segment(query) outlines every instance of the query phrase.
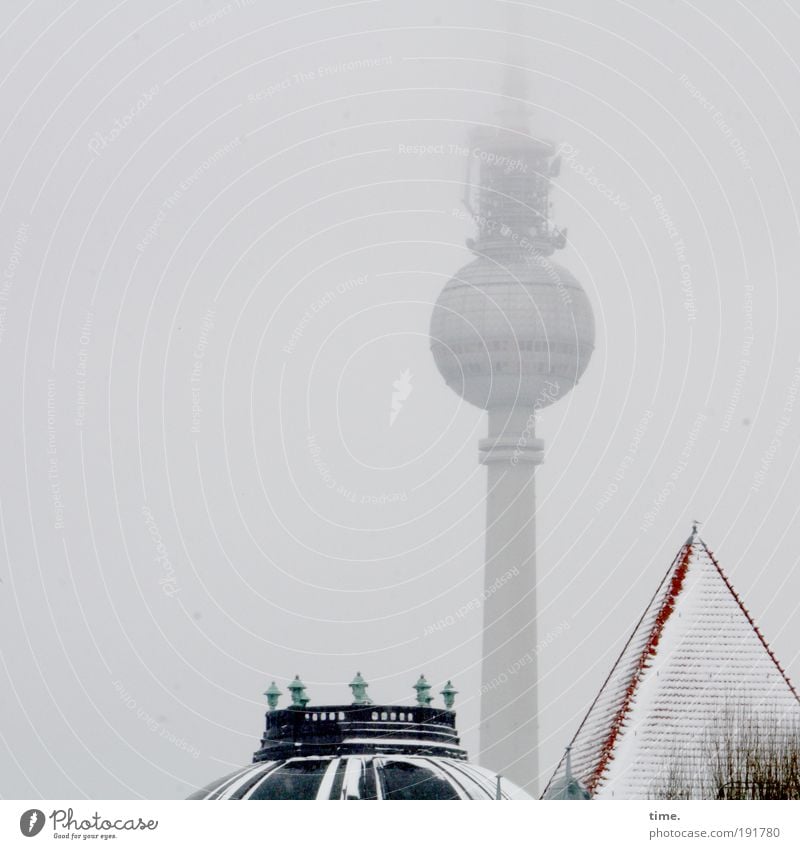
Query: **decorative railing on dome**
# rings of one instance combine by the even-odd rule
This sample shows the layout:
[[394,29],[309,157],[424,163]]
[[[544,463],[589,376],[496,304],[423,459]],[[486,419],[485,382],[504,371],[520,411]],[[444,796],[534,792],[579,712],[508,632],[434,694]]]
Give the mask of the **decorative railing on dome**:
[[309,706],[304,686],[297,676],[289,686],[294,704],[285,709],[277,709],[278,698],[281,694],[274,682],[266,692],[269,705],[261,748],[254,754],[254,761],[273,760],[287,755],[334,754],[373,752],[404,752],[427,753],[462,759],[467,759],[457,734],[453,706],[456,692],[449,681],[442,691],[445,701],[445,709],[431,707],[430,685],[422,675],[416,684],[417,704],[412,707],[405,705],[373,705],[366,694],[367,684],[359,674],[350,685],[355,698],[353,704]]

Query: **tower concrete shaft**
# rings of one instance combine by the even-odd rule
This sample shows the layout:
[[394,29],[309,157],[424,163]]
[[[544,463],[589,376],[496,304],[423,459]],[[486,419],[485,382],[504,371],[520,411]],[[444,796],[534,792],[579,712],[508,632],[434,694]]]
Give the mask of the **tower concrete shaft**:
[[537,674],[535,490],[535,469],[543,460],[543,442],[534,438],[535,408],[525,409],[490,409],[489,414],[489,437],[480,442],[480,461],[487,466],[488,487],[486,509],[484,614],[482,661],[480,738],[480,762],[525,788],[528,793],[535,796],[538,772],[537,734],[538,715],[537,692]]

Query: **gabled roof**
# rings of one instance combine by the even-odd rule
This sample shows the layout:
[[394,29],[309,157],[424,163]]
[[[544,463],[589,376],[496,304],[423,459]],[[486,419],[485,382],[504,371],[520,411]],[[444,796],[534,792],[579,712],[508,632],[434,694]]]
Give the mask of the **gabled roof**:
[[[795,721],[800,720],[800,698],[712,553],[694,531],[680,550],[642,616],[570,744],[573,774],[595,798],[648,799],[675,753],[695,750],[725,707],[748,708],[755,713]],[[546,789],[563,777],[565,762],[563,757]]]

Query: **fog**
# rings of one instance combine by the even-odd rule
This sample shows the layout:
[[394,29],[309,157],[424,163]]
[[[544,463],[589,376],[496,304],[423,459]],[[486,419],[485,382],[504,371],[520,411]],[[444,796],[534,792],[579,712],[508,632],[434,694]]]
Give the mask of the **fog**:
[[[485,0],[371,0],[363,2],[89,2],[51,9],[5,3],[0,59],[3,163],[0,245],[0,445],[0,681],[0,795],[7,798],[179,798],[250,759],[263,729],[265,687],[301,675],[314,703],[346,702],[355,671],[363,673],[375,701],[411,704],[420,672],[439,688],[452,678],[462,741],[476,755],[478,738],[482,572],[486,471],[476,460],[487,417],[446,388],[429,352],[432,307],[447,280],[472,258],[465,242],[475,230],[462,205],[467,133],[503,108],[502,79],[507,55],[521,56],[530,93],[531,129],[562,148],[562,168],[553,193],[553,221],[568,228],[568,245],[554,257],[582,282],[595,312],[597,347],[579,386],[540,415],[546,462],[537,471],[541,778],[549,775],[694,521],[791,677],[798,681],[800,354],[798,106],[800,17],[789,5],[563,1],[546,5]],[[518,23],[509,34],[509,5],[517,6]]]

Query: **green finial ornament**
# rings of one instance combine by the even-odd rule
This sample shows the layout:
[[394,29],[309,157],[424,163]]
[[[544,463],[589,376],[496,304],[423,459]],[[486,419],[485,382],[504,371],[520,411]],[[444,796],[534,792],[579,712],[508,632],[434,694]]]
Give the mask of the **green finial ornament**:
[[417,692],[417,702],[420,706],[427,707],[433,701],[433,697],[429,693],[431,686],[425,679],[424,675],[420,675],[419,679],[414,686]]
[[310,699],[305,692],[305,686],[299,678],[299,675],[296,675],[294,680],[287,686],[290,691],[293,706],[305,707],[310,700]]
[[349,685],[352,691],[353,697],[352,705],[368,705],[372,704],[372,700],[367,695],[366,690],[369,685],[363,678],[360,672],[357,672],[355,677]]
[[451,681],[449,679],[441,692],[443,697],[446,709],[452,710],[455,701],[455,697],[458,692],[453,686]]
[[274,710],[277,708],[279,697],[284,694],[279,689],[274,681],[272,681],[268,689],[264,693],[267,699],[268,706],[270,710]]

